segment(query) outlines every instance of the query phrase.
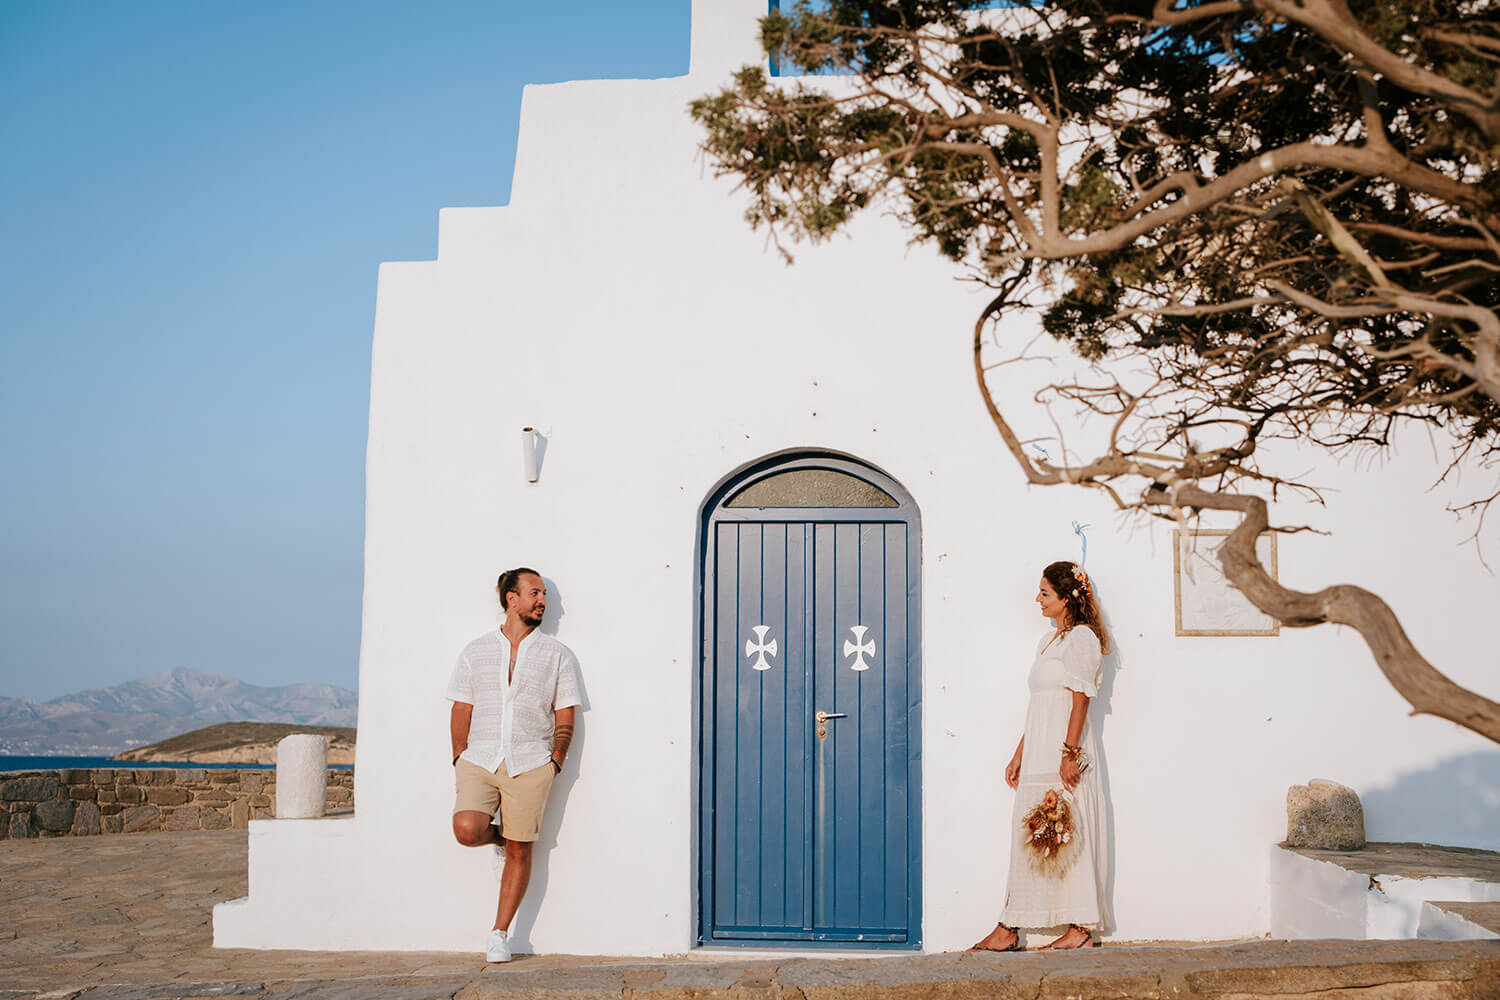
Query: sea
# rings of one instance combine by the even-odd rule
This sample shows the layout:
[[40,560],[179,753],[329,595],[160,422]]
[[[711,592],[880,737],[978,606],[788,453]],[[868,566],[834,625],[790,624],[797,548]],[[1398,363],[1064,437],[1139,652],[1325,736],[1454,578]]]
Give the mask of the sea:
[[[30,770],[51,770],[64,768],[85,769],[105,768],[130,770],[156,768],[191,769],[256,769],[273,770],[275,765],[269,764],[149,762],[119,761],[107,757],[87,756],[10,756],[0,755],[0,773]],[[333,770],[353,770],[353,765],[328,765]]]

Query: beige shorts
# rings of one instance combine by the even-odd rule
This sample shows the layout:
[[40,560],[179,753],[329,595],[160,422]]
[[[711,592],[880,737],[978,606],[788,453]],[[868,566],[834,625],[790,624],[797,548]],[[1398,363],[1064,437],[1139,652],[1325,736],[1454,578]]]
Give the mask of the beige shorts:
[[551,761],[511,778],[504,763],[493,773],[467,760],[460,759],[455,766],[456,801],[453,812],[476,811],[492,816],[500,815],[502,836],[507,840],[533,842],[538,839],[546,800],[556,773]]

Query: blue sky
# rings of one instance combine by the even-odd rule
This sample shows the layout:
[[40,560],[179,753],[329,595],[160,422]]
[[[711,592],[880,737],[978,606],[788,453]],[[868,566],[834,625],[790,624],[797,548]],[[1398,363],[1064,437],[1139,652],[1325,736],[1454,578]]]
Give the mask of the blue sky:
[[687,71],[690,0],[563,3],[80,3],[57,0],[0,0],[0,440],[0,696],[43,699],[186,665],[266,685],[308,681],[357,685],[369,359],[377,267],[379,261],[433,257],[439,207],[508,201],[522,85],[575,78],[676,76]]

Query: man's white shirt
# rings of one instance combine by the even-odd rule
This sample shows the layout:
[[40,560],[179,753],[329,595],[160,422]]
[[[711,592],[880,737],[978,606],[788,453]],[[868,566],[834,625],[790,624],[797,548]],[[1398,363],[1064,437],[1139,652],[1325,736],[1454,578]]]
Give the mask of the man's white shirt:
[[449,700],[474,705],[468,744],[461,758],[495,773],[503,762],[512,777],[546,764],[552,753],[556,710],[581,704],[578,664],[574,654],[555,638],[534,630],[518,645],[514,674],[507,684],[511,643],[496,629],[470,642],[459,655],[445,695]]

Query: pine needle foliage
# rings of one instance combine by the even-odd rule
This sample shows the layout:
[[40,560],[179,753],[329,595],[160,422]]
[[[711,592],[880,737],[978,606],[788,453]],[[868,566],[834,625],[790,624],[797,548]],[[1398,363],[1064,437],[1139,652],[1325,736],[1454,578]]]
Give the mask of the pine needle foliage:
[[1246,454],[1262,435],[1290,436],[1335,448],[1385,443],[1399,422],[1422,421],[1449,434],[1459,454],[1500,455],[1500,88],[1500,22],[1490,0],[1218,0],[1180,5],[1150,0],[1065,0],[999,7],[973,0],[832,0],[773,12],[763,20],[762,45],[783,66],[844,76],[772,81],[754,66],[691,106],[713,163],[744,185],[751,225],[771,227],[781,246],[831,237],[867,208],[896,211],[913,236],[998,288],[1025,288],[1047,331],[1092,360],[1142,355],[1183,398],[1174,415],[1143,432],[1155,448],[1183,438],[1210,413],[1243,421]]

